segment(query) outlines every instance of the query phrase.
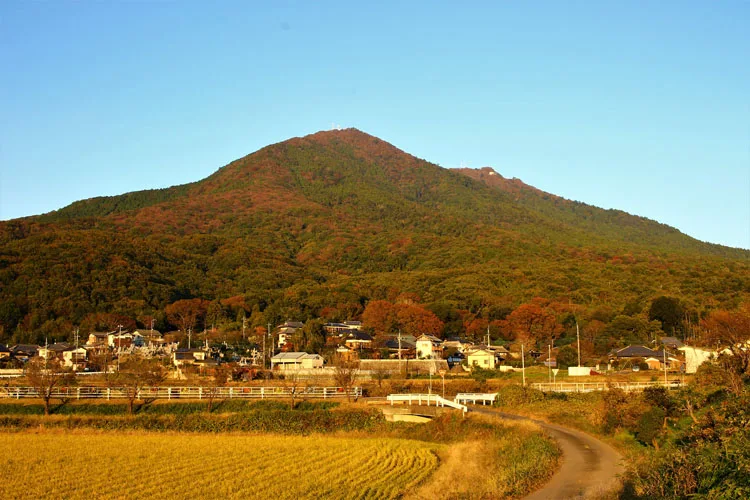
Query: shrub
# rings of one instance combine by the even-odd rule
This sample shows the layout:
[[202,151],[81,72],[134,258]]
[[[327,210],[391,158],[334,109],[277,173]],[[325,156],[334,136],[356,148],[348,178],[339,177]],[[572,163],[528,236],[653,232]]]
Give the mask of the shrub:
[[496,404],[498,406],[511,406],[524,404],[544,400],[544,394],[540,391],[531,388],[513,384],[514,385],[507,385],[499,389]]
[[635,431],[636,438],[642,443],[648,445],[652,445],[658,449],[658,443],[657,438],[662,434],[666,415],[665,410],[659,407],[652,407],[642,415],[638,421]]

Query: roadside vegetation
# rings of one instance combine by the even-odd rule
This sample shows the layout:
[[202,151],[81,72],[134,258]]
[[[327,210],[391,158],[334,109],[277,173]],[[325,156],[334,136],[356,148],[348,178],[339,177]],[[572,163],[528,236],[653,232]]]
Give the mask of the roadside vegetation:
[[649,388],[640,393],[628,393],[615,389],[599,393],[577,394],[543,393],[530,388],[508,386],[500,390],[498,406],[505,411],[533,416],[588,432],[606,440],[622,452],[628,463],[628,472],[622,498],[750,498],[750,392],[748,382],[732,365],[733,359],[726,357],[721,365],[703,364],[694,379],[682,389],[670,391],[660,387]]

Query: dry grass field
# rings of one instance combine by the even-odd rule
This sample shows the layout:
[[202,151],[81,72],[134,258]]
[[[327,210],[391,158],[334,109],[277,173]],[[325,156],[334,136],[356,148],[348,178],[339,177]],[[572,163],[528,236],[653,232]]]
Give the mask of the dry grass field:
[[2,489],[4,498],[64,498],[73,499],[114,498],[271,498],[275,499],[320,498],[397,498],[421,484],[439,467],[438,452],[444,446],[423,442],[398,439],[367,439],[313,436],[305,437],[234,435],[122,433],[115,434],[81,430],[68,433],[53,431],[10,433],[0,434]]

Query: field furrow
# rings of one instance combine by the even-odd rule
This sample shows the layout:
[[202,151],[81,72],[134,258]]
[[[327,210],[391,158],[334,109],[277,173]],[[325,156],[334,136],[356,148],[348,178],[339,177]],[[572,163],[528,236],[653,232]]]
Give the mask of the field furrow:
[[5,495],[9,498],[29,499],[66,498],[70,499],[123,498],[254,498],[261,497],[278,499],[315,498],[347,499],[352,498],[396,498],[404,493],[407,486],[433,472],[437,466],[432,444],[394,439],[365,439],[324,437],[252,436],[189,434],[154,434],[144,433],[110,434],[83,431],[70,434],[51,432],[0,434],[0,444],[4,451],[0,464],[3,475]]

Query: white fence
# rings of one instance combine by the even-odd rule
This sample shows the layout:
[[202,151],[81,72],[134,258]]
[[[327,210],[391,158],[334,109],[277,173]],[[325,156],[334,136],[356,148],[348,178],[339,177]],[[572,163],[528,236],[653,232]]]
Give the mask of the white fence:
[[468,408],[464,405],[441,397],[441,396],[434,394],[392,394],[387,396],[387,400],[391,403],[391,407],[396,402],[422,405],[423,403],[428,407],[431,402],[433,406],[450,407],[466,412]]
[[[164,399],[168,400],[181,399],[204,399],[208,398],[221,399],[255,399],[278,398],[321,398],[325,399],[346,397],[355,398],[362,397],[362,387],[352,387],[347,391],[341,387],[280,387],[220,387],[216,388],[204,387],[150,387],[139,390],[136,399]],[[63,387],[52,389],[52,399],[128,399],[129,389],[122,387],[85,387]],[[4,398],[8,399],[39,398],[37,390],[32,387],[0,387],[0,399]]]
[[466,404],[470,403],[475,404],[480,401],[483,405],[488,404],[492,405],[497,397],[498,393],[460,393],[455,396],[454,401],[458,403]]
[[681,387],[681,382],[677,380],[666,382],[666,385],[664,381],[648,382],[586,382],[574,383],[570,382],[552,383],[537,383],[531,384],[532,388],[545,392],[586,392],[605,391],[614,388],[621,389],[626,392],[632,392],[641,391],[648,387],[666,387],[670,389],[675,389]]

